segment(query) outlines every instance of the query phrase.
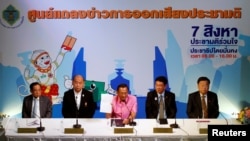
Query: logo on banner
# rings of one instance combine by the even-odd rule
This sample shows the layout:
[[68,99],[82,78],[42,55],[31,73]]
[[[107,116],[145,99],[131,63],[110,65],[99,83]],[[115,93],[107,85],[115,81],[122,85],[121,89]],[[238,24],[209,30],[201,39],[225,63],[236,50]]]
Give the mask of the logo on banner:
[[11,29],[16,28],[18,27],[23,23],[24,17],[23,15],[21,19],[20,17],[20,13],[14,6],[10,5],[7,7],[2,12],[2,16],[0,20],[0,24],[4,27],[9,28],[13,28]]

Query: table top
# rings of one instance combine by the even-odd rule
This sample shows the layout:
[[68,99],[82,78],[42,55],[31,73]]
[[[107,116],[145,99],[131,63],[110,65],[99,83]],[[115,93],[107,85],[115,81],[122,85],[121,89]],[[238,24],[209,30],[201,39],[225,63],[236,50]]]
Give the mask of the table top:
[[[154,119],[137,119],[133,120],[138,124],[132,127],[134,132],[130,134],[114,134],[114,127],[110,127],[110,119],[100,118],[82,119],[78,119],[78,123],[81,124],[84,129],[84,134],[64,134],[64,128],[72,128],[75,123],[76,123],[76,119],[52,118],[45,118],[41,119],[42,126],[46,127],[43,132],[31,133],[17,133],[17,128],[34,128],[39,127],[40,119],[30,118],[24,119],[26,118],[6,118],[4,122],[5,133],[6,137],[25,137],[29,138],[36,137],[68,137],[72,136],[77,137],[83,137],[87,138],[98,137],[102,138],[109,137],[118,137],[122,136],[135,137],[163,137],[167,135],[170,138],[174,138],[197,137],[205,137],[208,135],[199,133],[199,128],[206,128],[210,125],[240,124],[236,119],[175,119],[168,119],[168,124],[161,125]],[[175,122],[179,125],[180,128],[173,128],[173,133],[153,133],[153,128],[159,127],[163,127],[170,128],[170,124],[176,123]],[[127,125],[121,128],[131,128],[131,126]]]

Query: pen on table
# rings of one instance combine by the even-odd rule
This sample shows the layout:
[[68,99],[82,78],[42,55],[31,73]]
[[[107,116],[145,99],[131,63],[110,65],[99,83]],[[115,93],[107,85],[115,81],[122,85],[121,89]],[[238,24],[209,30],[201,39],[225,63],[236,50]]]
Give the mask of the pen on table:
[[210,122],[210,120],[196,120],[196,122]]

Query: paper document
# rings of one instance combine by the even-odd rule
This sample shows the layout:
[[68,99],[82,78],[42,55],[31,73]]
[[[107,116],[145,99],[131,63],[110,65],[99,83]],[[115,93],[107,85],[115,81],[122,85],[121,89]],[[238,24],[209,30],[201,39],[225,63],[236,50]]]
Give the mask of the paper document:
[[107,113],[111,113],[112,109],[112,107],[111,103],[112,105],[113,95],[107,94],[101,94],[101,99],[100,108],[100,112]]

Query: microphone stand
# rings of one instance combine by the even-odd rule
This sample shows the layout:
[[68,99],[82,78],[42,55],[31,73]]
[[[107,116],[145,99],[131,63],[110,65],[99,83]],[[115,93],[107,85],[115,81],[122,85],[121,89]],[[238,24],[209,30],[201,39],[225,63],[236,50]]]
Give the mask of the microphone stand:
[[81,128],[81,126],[82,125],[78,124],[78,117],[76,120],[76,124],[73,125],[74,128]]
[[37,127],[37,131],[41,132],[45,130],[45,126],[44,128],[42,125],[41,117],[38,115],[37,114],[37,113],[33,111],[33,114],[37,117],[38,117],[40,121],[40,125],[41,126]]
[[41,126],[37,127],[37,131],[39,131],[40,132],[45,130],[45,127],[42,126],[41,117],[40,120],[40,125]]
[[[77,104],[76,105],[76,124],[73,125],[73,128],[81,128],[81,124],[78,124],[78,116],[79,112],[78,109]],[[77,95],[76,97],[76,103],[77,103]]]
[[220,114],[226,122],[226,125],[228,125],[228,121],[226,117],[222,114],[222,113],[221,111]]
[[40,125],[41,126],[37,127],[37,131],[41,131],[40,132],[45,130],[45,126],[44,128],[42,125],[41,117],[39,116],[34,112],[33,114],[37,117],[38,117],[40,121]]
[[171,124],[170,125],[171,128],[179,128],[179,126],[176,122],[176,116],[175,119],[175,123]]

